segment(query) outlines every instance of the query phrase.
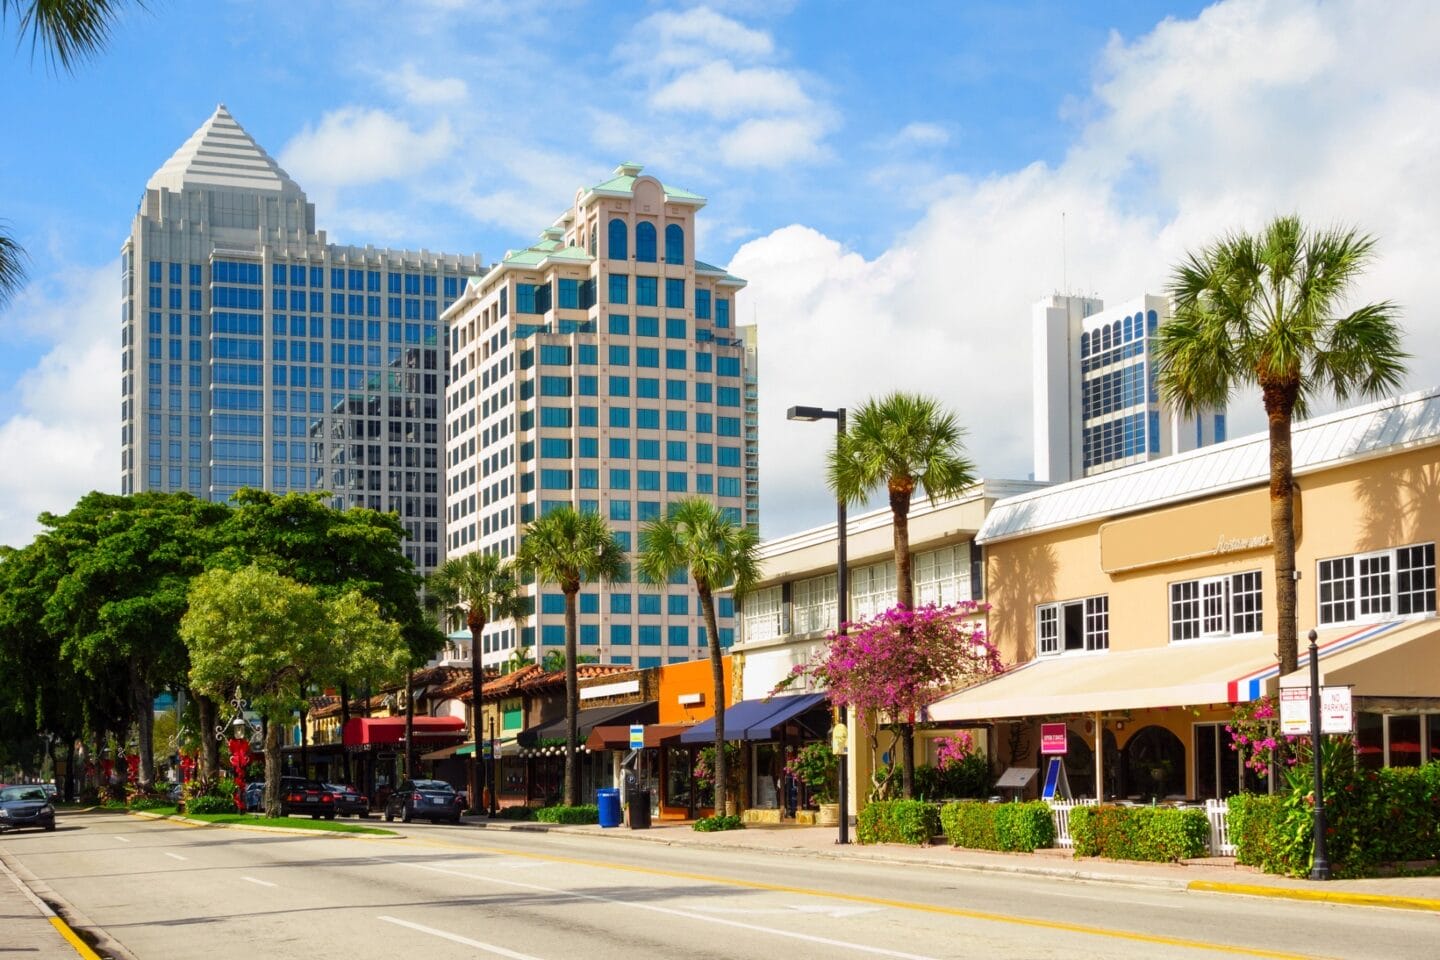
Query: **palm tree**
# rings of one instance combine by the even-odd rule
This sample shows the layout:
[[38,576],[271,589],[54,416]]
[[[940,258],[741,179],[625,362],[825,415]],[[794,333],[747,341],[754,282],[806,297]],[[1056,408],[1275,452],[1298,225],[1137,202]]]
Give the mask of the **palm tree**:
[[612,581],[621,578],[626,566],[626,554],[607,525],[596,513],[579,513],[571,506],[563,506],[544,515],[525,529],[516,557],[517,568],[544,584],[555,584],[562,590],[565,602],[566,745],[564,785],[564,804],[571,806],[578,805],[579,782],[576,760],[579,744],[578,737],[577,612],[579,591],[583,582]]
[[698,496],[674,502],[666,516],[649,521],[642,530],[638,567],[643,580],[664,586],[674,571],[687,570],[699,596],[709,647],[714,688],[715,722],[715,814],[726,815],[725,785],[727,781],[725,752],[723,658],[714,605],[714,590],[732,586],[736,599],[744,596],[758,579],[758,538],[753,529],[735,524],[712,502]]
[[451,617],[462,618],[471,635],[472,702],[473,730],[475,746],[469,766],[471,812],[483,812],[479,768],[481,751],[483,691],[482,632],[491,620],[520,619],[525,612],[511,564],[495,555],[476,551],[448,559],[431,575],[427,584],[429,594]]
[[[108,39],[111,27],[125,3],[117,0],[0,0],[0,24],[8,23],[12,16],[18,20],[18,33],[30,35],[32,58],[36,50],[42,50],[51,65],[71,73],[81,60],[98,52]],[[19,290],[26,276],[24,249],[4,230],[0,228],[0,308]]]
[[1165,399],[1187,415],[1224,406],[1237,389],[1251,385],[1260,387],[1269,431],[1271,525],[1277,593],[1277,652],[1282,674],[1295,671],[1298,662],[1291,428],[1294,416],[1304,416],[1315,394],[1326,391],[1342,402],[1356,396],[1376,397],[1394,391],[1402,381],[1405,360],[1395,306],[1388,300],[1363,306],[1340,317],[1338,309],[1373,253],[1374,240],[1351,229],[1308,231],[1296,216],[1278,217],[1256,234],[1233,233],[1192,254],[1174,269],[1169,289],[1174,315],[1159,328],[1156,355],[1158,378]]
[[[887,493],[893,520],[893,557],[895,569],[897,607],[914,609],[907,515],[916,492],[923,489],[932,506],[939,498],[952,496],[976,482],[973,465],[963,454],[962,431],[953,413],[944,410],[935,398],[898,391],[866,401],[856,412],[848,430],[840,436],[829,458],[828,482],[837,497],[851,506],[862,506],[873,493],[883,487]],[[913,797],[914,751],[914,718],[899,718],[902,738],[902,778],[904,797]]]

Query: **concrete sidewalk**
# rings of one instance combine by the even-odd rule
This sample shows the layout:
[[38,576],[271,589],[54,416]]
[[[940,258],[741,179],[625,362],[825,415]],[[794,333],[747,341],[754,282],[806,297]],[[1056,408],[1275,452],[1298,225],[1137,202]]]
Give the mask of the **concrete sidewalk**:
[[853,828],[849,846],[836,844],[837,828],[753,824],[742,830],[707,833],[694,831],[688,822],[658,821],[650,829],[606,828],[595,826],[567,826],[467,817],[464,822],[486,829],[565,833],[630,841],[742,850],[780,855],[918,865],[938,868],[1042,876],[1079,881],[1155,887],[1201,892],[1281,898],[1440,912],[1440,875],[1318,882],[1263,874],[1252,868],[1237,866],[1227,857],[1173,864],[1109,861],[1096,858],[1074,859],[1067,850],[1047,850],[1025,855],[959,849],[941,845],[918,847],[897,844],[857,845]]
[[0,943],[0,953],[19,953],[44,960],[73,960],[77,956],[90,960],[100,959],[44,901],[34,894],[26,882],[0,858],[0,930],[4,931]]

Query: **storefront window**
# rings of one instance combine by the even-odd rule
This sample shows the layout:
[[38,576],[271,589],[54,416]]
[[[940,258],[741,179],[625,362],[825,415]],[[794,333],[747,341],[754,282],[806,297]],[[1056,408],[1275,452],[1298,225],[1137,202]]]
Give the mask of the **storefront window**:
[[671,747],[667,752],[666,801],[667,806],[690,808],[692,801],[691,753],[688,749]]
[[1375,770],[1383,767],[1384,760],[1383,745],[1383,717],[1379,714],[1362,712],[1357,715],[1356,732],[1355,736],[1357,760],[1361,768]]
[[1416,715],[1392,715],[1387,718],[1389,730],[1389,767],[1418,767],[1422,761],[1420,737],[1421,716]]
[[1426,715],[1425,721],[1428,728],[1428,760],[1433,761],[1440,761],[1440,714]]

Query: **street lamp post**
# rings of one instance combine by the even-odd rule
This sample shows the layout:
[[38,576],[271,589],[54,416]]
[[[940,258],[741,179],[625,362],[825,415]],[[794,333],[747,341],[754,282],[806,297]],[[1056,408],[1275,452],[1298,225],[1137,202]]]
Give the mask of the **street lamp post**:
[[1309,700],[1314,786],[1314,825],[1312,869],[1310,879],[1317,881],[1327,881],[1331,879],[1331,867],[1327,857],[1326,840],[1327,825],[1324,807],[1321,747],[1322,741],[1317,639],[1317,632],[1313,628],[1308,632],[1309,650],[1310,696]]
[[[845,500],[837,495],[836,505],[837,527],[837,631],[845,632],[849,612],[848,605],[847,516]],[[807,422],[829,419],[836,420],[836,442],[838,451],[846,431],[846,409],[842,407],[832,410],[808,406],[791,406],[787,412],[787,420]],[[839,829],[837,844],[849,844],[848,818],[849,814],[848,789],[848,754],[842,754],[838,765],[839,811]],[[841,726],[846,727],[841,719]]]

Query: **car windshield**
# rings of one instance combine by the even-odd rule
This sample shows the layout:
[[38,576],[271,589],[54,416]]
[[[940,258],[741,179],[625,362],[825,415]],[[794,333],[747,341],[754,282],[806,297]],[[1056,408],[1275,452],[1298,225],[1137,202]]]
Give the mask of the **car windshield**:
[[33,787],[26,786],[7,788],[0,792],[0,801],[29,801],[38,800],[43,801],[47,799],[46,791],[41,787]]
[[415,781],[415,788],[419,790],[447,792],[454,792],[453,788],[448,782],[429,780],[422,780],[420,781]]

